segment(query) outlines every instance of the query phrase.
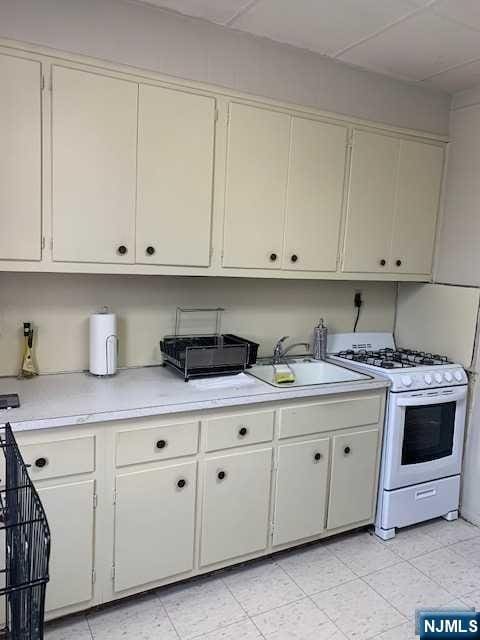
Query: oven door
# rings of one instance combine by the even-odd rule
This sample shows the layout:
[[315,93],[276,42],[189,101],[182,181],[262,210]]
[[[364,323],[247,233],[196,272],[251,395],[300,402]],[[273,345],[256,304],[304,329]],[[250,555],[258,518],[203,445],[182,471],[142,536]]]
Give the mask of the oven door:
[[394,489],[459,474],[461,469],[466,412],[467,386],[448,389],[440,389],[436,391],[389,394],[389,403],[383,465],[383,485],[385,489]]

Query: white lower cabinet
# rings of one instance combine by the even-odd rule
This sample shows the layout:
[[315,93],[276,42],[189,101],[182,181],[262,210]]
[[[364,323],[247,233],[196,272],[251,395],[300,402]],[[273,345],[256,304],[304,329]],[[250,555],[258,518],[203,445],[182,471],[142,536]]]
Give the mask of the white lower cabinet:
[[204,566],[253,553],[266,549],[269,527],[269,510],[272,462],[272,447],[259,450],[216,457],[206,460],[204,466],[204,485],[200,566]]
[[91,601],[93,594],[93,583],[92,578],[94,554],[94,504],[95,484],[94,480],[55,485],[37,489],[45,509],[51,533],[50,581],[46,593],[46,610],[51,611],[72,605]]
[[324,530],[329,466],[330,438],[323,438],[304,442],[281,445],[278,450],[278,458],[274,512],[273,545],[279,545],[319,534]]
[[373,518],[376,501],[377,489],[376,485],[378,464],[379,434],[378,428],[373,428],[346,434],[333,436],[332,461],[329,507],[328,511],[327,528],[334,529]]
[[114,591],[119,591],[160,580],[167,577],[193,570],[196,487],[196,461],[165,467],[145,470],[116,476],[116,487],[114,575]]

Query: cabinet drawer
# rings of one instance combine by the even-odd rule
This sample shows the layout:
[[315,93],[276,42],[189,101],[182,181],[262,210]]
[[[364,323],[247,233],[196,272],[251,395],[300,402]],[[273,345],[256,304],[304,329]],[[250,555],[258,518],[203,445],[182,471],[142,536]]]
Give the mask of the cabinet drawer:
[[196,454],[198,450],[198,435],[199,423],[196,421],[187,423],[137,430],[131,430],[118,433],[116,447],[116,465],[120,467],[140,463],[167,459]]
[[35,444],[20,445],[21,452],[26,464],[31,465],[29,472],[33,481],[93,472],[95,468],[95,436],[86,436],[84,437],[47,442]]
[[207,420],[205,423],[206,431],[206,451],[212,451],[244,445],[270,441],[273,437],[274,411],[265,411],[256,413],[240,414]]
[[380,418],[381,404],[381,397],[377,395],[347,400],[330,401],[281,409],[280,414],[280,438],[306,435],[344,428],[377,424]]

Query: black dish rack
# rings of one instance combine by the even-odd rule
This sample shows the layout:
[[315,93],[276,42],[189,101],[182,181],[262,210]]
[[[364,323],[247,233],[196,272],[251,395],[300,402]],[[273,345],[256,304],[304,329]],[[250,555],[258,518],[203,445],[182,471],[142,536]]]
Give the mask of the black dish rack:
[[[166,336],[160,342],[160,346],[163,357],[163,364],[170,366],[180,373],[186,382],[193,377],[202,377],[231,374],[236,374],[255,364],[257,355],[258,344],[232,334],[220,334],[222,308],[178,308],[176,315],[175,334],[171,336]],[[216,318],[214,334],[186,335],[180,335],[181,316],[186,313],[214,313]]]
[[0,531],[4,531],[5,541],[5,568],[0,571],[4,577],[4,585],[0,590],[0,594],[6,597],[5,615],[5,627],[1,631],[3,637],[9,640],[44,640],[44,614],[46,586],[49,579],[50,532],[44,509],[37,492],[33,485],[9,424],[7,423],[0,431],[0,445],[5,457],[5,484],[0,490]]

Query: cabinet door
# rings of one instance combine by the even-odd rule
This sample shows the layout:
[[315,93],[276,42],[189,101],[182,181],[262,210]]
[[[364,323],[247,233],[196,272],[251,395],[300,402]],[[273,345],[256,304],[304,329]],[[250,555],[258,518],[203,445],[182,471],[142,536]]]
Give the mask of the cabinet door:
[[399,154],[399,140],[395,138],[363,131],[355,131],[352,150],[344,247],[343,271],[354,272],[387,272],[390,267],[389,262]]
[[238,104],[231,104],[229,116],[224,233],[224,250],[223,265],[227,267],[266,268],[281,268],[284,230],[285,203],[288,163],[290,128],[291,117],[284,114]]
[[44,506],[51,533],[50,581],[47,586],[46,595],[46,607],[49,611],[75,604],[89,601],[92,597],[92,579],[94,544],[94,480],[58,485],[39,489],[39,496]]
[[371,429],[348,434],[335,436],[333,440],[332,463],[327,528],[331,529],[371,519],[373,518],[376,500],[377,456],[379,433],[377,429]]
[[400,148],[396,209],[393,229],[391,259],[393,272],[427,274],[431,272],[438,210],[444,159],[444,151],[442,147],[420,142],[401,140]]
[[325,438],[306,442],[281,445],[278,451],[278,466],[276,478],[276,488],[273,541],[274,545],[282,544],[319,534],[325,528],[326,495],[329,466],[329,456],[330,442],[329,438]]
[[0,84],[1,88],[0,109],[0,229],[0,259],[17,260],[40,260],[41,256],[41,66],[39,62],[0,54]]
[[267,547],[272,457],[272,448],[257,451],[210,458],[204,463],[204,490],[200,565],[203,566],[263,550]]
[[207,97],[169,90],[160,87],[139,85],[138,174],[136,244],[137,262],[148,264],[209,266],[210,254],[215,108],[215,99]]
[[115,575],[114,588],[116,592],[129,588],[157,581],[163,578],[189,571],[193,568],[195,507],[196,485],[196,461],[157,469],[152,469],[117,476],[116,484],[115,539]]
[[109,77],[61,67],[53,67],[52,117],[53,245],[53,259],[60,261],[120,263],[133,263],[135,258],[134,236],[135,212],[138,84]]
[[339,237],[342,209],[347,137],[347,128],[294,117],[292,123],[290,158],[288,178],[285,242],[283,265],[285,269],[320,271],[336,271],[339,246]]

